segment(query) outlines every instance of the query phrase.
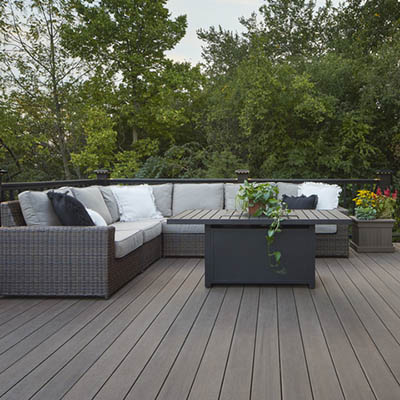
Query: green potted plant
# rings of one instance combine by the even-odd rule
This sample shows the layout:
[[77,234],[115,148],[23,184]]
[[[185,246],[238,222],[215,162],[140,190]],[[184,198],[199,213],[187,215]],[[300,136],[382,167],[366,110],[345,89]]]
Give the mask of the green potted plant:
[[355,215],[353,218],[351,246],[358,252],[394,252],[394,247],[392,241],[392,231],[395,220],[392,219],[397,199],[397,191],[391,193],[390,188],[383,191],[379,187],[375,193],[367,190],[359,190],[356,197],[352,200],[355,202]]
[[[246,180],[243,185],[240,186],[236,199],[237,204],[245,211],[249,212],[249,216],[256,217],[264,216],[273,220],[267,231],[266,235],[268,256],[274,258],[275,262],[270,264],[273,267],[278,267],[281,257],[281,252],[277,251],[270,251],[276,233],[280,232],[280,224],[284,216],[287,215],[288,211],[285,203],[278,199],[279,190],[276,186],[268,183],[250,183]],[[276,272],[281,273],[285,273],[284,269],[277,269]]]

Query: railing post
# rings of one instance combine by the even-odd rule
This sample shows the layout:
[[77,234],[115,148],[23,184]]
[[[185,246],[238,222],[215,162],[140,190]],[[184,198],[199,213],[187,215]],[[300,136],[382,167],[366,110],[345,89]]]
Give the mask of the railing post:
[[391,187],[393,183],[393,176],[392,178],[393,170],[383,169],[382,170],[378,170],[376,173],[377,178],[379,179],[379,183],[378,183],[382,190],[384,190],[387,188],[391,188]]
[[249,170],[243,169],[237,169],[239,170],[235,170],[235,172],[237,175],[237,179],[238,183],[242,183],[246,180],[248,180],[249,176]]
[[4,200],[3,195],[2,184],[3,174],[4,176],[7,172],[6,170],[0,169],[0,202],[3,202]]
[[108,179],[109,181],[110,175],[110,171],[106,169],[99,169],[94,171],[95,175],[96,174],[97,183],[100,185],[105,186],[109,184]]

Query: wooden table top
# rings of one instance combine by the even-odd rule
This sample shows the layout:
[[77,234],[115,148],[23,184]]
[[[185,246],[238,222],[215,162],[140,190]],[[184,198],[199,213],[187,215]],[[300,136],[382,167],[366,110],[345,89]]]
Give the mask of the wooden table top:
[[[271,224],[273,220],[264,216],[258,217],[250,217],[247,212],[234,210],[225,210],[196,209],[185,211],[167,219],[167,224],[194,224],[217,225],[267,225]],[[302,225],[325,224],[352,224],[352,219],[335,208],[334,210],[293,210],[282,220],[281,225]]]

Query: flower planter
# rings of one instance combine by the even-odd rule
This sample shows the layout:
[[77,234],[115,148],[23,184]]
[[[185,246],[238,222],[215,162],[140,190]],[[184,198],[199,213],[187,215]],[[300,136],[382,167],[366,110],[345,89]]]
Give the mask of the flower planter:
[[358,252],[394,252],[395,250],[392,241],[392,231],[395,220],[391,219],[360,220],[354,217],[351,217],[353,221],[352,228],[352,239],[350,242],[351,247],[353,248]]

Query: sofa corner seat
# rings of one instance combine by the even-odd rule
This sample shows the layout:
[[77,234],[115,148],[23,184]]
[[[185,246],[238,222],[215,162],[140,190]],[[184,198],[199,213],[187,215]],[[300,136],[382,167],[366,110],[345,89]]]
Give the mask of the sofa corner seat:
[[160,235],[152,238],[124,256],[117,258],[115,254],[115,226],[97,227],[35,226],[26,226],[22,214],[18,200],[1,204],[2,227],[0,231],[0,296],[88,296],[108,298],[116,291],[158,259],[161,258],[162,244]]

